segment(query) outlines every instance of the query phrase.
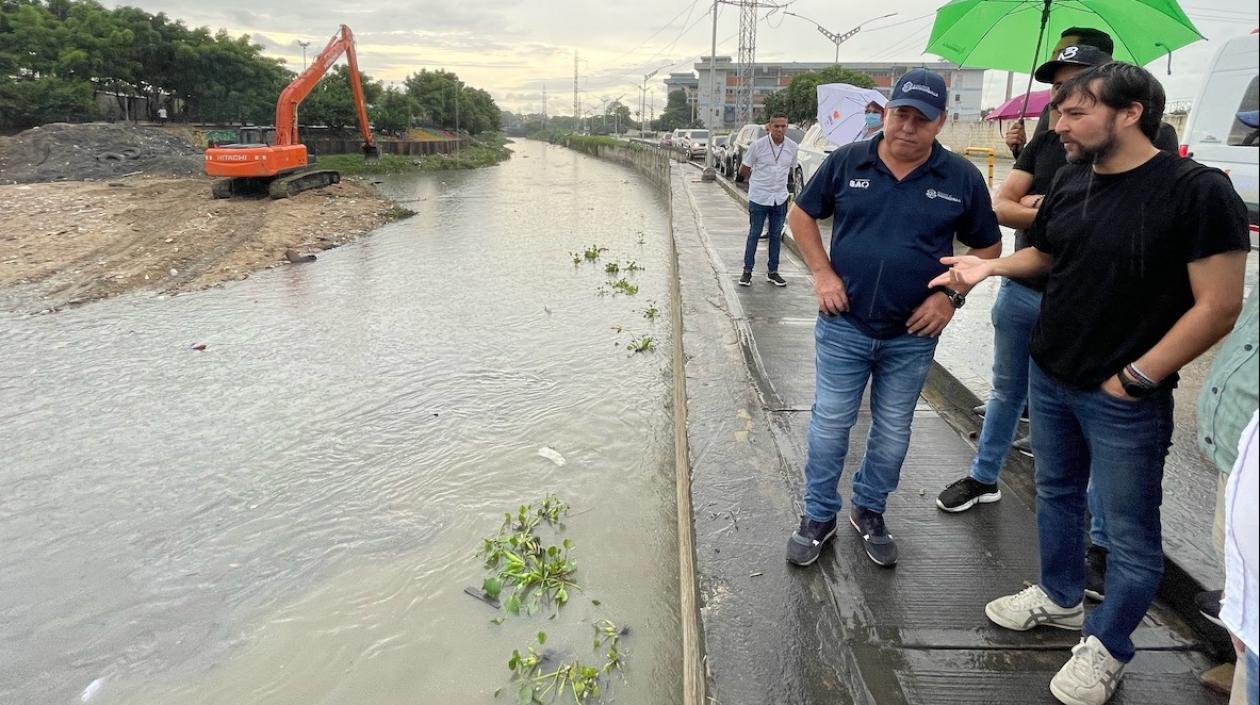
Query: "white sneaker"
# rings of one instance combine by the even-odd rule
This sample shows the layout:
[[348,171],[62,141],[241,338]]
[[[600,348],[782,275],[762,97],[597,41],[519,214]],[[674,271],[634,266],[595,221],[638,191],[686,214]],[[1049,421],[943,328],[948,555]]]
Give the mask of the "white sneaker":
[[1105,646],[1095,636],[1089,636],[1072,649],[1072,658],[1059,670],[1050,683],[1051,693],[1064,705],[1103,705],[1111,698],[1119,684],[1125,664],[1113,658]]
[[1025,631],[1038,626],[1049,626],[1070,630],[1079,630],[1083,623],[1084,612],[1082,602],[1071,608],[1063,608],[1054,603],[1038,585],[1032,585],[1018,593],[996,599],[986,605],[985,612],[989,619],[998,626],[1017,631]]

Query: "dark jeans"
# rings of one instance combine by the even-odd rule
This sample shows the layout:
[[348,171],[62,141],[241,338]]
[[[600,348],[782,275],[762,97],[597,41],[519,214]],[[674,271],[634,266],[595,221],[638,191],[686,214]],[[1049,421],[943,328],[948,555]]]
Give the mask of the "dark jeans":
[[788,207],[787,200],[778,205],[763,205],[749,201],[750,230],[746,242],[743,269],[746,273],[753,271],[758,241],[767,219],[769,220],[768,248],[768,273],[777,272],[780,258],[781,237]]
[[[1004,278],[991,311],[991,319],[994,329],[994,359],[991,394],[988,400],[976,454],[970,469],[970,476],[979,483],[995,484],[1017,430],[1018,420],[1028,398],[1029,376],[1029,342],[1039,316],[1042,293],[1014,281]],[[1093,544],[1103,550],[1109,547],[1102,510],[1096,501],[1094,492],[1090,491],[1088,503],[1091,519],[1090,537]]]
[[1099,388],[1084,390],[1069,388],[1048,377],[1035,363],[1030,363],[1030,403],[1032,444],[1036,460],[1037,517],[1041,568],[1040,585],[1055,603],[1066,608],[1082,602],[1084,581],[1086,487],[1091,484],[1097,504],[1105,517],[1109,546],[1105,584],[1106,600],[1086,616],[1083,634],[1096,636],[1119,661],[1127,662],[1135,655],[1131,637],[1156,595],[1163,569],[1160,509],[1165,458],[1171,444],[1173,401],[1171,392],[1165,389],[1146,399],[1133,401],[1116,398]]
[[898,485],[901,468],[909,447],[914,410],[933,358],[938,339],[907,334],[884,340],[872,338],[840,316],[819,316],[816,325],[816,395],[807,436],[805,514],[814,521],[829,521],[842,508],[838,487],[848,453],[850,431],[857,419],[865,389],[869,380],[871,421],[864,457],[852,483],[852,503],[869,510],[883,514],[887,497]]

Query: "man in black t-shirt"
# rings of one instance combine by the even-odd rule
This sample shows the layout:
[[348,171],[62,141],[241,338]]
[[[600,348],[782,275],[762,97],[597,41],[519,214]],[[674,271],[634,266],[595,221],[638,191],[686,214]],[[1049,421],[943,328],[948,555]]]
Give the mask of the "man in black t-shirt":
[[[1163,568],[1160,510],[1164,459],[1171,444],[1173,393],[1178,370],[1202,354],[1229,331],[1242,305],[1243,276],[1249,244],[1246,208],[1223,172],[1160,151],[1153,145],[1165,101],[1162,87],[1146,70],[1125,64],[1111,63],[1084,71],[1066,82],[1051,103],[1063,116],[1055,126],[1071,163],[1058,172],[1030,230],[1030,246],[1008,257],[987,261],[965,256],[942,259],[953,268],[928,284],[972,286],[987,277],[1050,274],[1031,344],[1030,403],[1033,448],[1037,458],[1037,511],[1041,572],[1039,584],[986,604],[985,613],[992,622],[1015,631],[1043,625],[1083,630],[1083,640],[1051,682],[1050,690],[1062,703],[1101,705],[1111,697],[1134,650],[1131,636],[1156,595]],[[1086,485],[1093,481],[1111,544],[1105,601],[1085,618],[1082,608]]]

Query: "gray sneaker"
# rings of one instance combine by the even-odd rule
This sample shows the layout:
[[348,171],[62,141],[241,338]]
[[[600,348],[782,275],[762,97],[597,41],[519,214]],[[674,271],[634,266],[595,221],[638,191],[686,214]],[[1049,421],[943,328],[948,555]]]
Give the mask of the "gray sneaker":
[[882,514],[858,506],[853,504],[850,513],[850,523],[862,537],[866,553],[872,561],[881,566],[890,567],[896,564],[898,557],[897,545],[892,536],[887,532]]
[[837,522],[834,516],[829,522],[818,522],[806,517],[802,517],[801,524],[797,531],[792,534],[787,545],[787,561],[798,566],[809,566],[819,558],[824,544],[835,535]]
[[985,608],[986,616],[996,625],[1015,631],[1026,631],[1039,626],[1048,626],[1075,631],[1082,627],[1084,614],[1083,603],[1079,603],[1073,607],[1063,608],[1054,603],[1039,585],[1031,585],[1018,593],[996,599],[988,603]]
[[1011,448],[1028,457],[1034,457],[1033,449],[1032,449],[1030,437],[1026,436],[1013,441]]

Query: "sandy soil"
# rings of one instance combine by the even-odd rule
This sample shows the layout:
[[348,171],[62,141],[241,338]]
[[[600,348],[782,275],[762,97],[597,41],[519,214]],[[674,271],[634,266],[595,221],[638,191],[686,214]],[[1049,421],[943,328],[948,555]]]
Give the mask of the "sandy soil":
[[168,293],[187,292],[246,277],[254,270],[289,264],[286,250],[304,254],[331,248],[361,236],[386,222],[390,204],[365,183],[349,181],[286,199],[211,199],[209,180],[130,177],[108,182],[65,182],[0,186],[0,308],[25,312],[53,310],[140,289]]

